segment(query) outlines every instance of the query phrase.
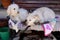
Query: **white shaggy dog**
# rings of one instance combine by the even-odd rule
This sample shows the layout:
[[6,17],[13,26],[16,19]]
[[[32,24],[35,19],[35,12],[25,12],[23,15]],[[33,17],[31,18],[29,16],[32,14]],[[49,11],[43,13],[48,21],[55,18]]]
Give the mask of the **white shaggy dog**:
[[14,30],[16,30],[17,33],[20,27],[21,30],[22,23],[21,25],[21,21],[25,21],[25,20],[28,15],[28,11],[22,8],[19,9],[19,6],[16,4],[12,4],[8,7],[7,12],[9,17],[10,15],[9,23],[9,27]]
[[40,26],[38,25],[36,25],[33,23],[38,22],[43,23],[47,21],[49,21],[53,28],[54,28],[54,27],[56,23],[55,19],[55,15],[54,11],[46,7],[43,7],[39,8],[34,11],[30,14],[29,15],[27,18],[27,24],[29,27],[30,25],[32,30],[36,30],[40,31],[42,29],[40,24]]
[[[9,19],[9,26],[11,29],[16,30],[16,33],[18,31],[17,24],[20,22],[19,19],[17,15],[19,14],[19,11],[18,11],[19,10],[19,6],[17,4],[12,4],[8,6],[7,11],[9,17],[11,18]],[[15,23],[14,22],[15,22]],[[17,22],[17,23],[16,22]],[[16,23],[16,24],[15,24]]]

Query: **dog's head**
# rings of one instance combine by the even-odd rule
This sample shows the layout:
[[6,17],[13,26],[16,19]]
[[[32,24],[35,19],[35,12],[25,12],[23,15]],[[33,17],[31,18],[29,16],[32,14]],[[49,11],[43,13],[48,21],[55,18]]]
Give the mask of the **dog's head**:
[[33,23],[38,22],[39,18],[39,16],[37,15],[29,14],[29,16],[27,18],[27,25],[29,25],[27,26],[36,25]]
[[12,4],[8,6],[7,10],[8,16],[10,16],[14,17],[19,14],[19,10],[18,12],[19,6],[16,4]]

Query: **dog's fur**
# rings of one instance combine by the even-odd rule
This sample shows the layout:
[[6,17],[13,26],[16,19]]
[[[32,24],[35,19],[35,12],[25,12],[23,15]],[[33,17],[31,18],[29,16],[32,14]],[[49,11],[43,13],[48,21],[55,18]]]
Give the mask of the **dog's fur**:
[[[18,26],[21,22],[26,20],[26,18],[28,15],[28,11],[26,9],[20,8],[19,7],[17,4],[12,4],[8,6],[7,11],[9,17],[10,15],[9,23],[9,27],[14,30],[16,30],[17,33],[20,27],[21,30],[20,26]],[[16,23],[12,22],[15,21],[18,23]],[[12,20],[13,20],[14,21],[12,21]]]
[[[37,28],[37,26],[34,24],[34,22],[40,22],[40,23],[44,23],[45,21],[50,21],[51,25],[53,26],[53,29],[56,23],[56,21],[53,20],[53,19],[55,19],[55,14],[54,11],[49,8],[46,7],[42,7],[37,9],[30,14],[29,14],[29,16],[27,17],[27,25],[29,25],[29,26],[34,26],[34,27],[31,27],[31,29],[36,30],[40,29],[40,27]],[[52,20],[52,21],[51,20]],[[41,26],[41,25],[40,25]],[[36,27],[35,27],[36,26]]]
[[12,4],[8,6],[7,11],[9,17],[10,15],[10,19],[14,20],[18,20],[18,17],[17,17],[19,10],[19,6],[16,4]]
[[21,21],[25,21],[28,15],[28,11],[26,9],[22,8],[20,8],[19,11],[19,16],[21,20]]

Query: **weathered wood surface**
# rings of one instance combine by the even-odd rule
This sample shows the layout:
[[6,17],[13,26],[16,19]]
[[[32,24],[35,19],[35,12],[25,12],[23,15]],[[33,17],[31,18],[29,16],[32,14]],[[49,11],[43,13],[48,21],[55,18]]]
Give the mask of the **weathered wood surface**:
[[21,7],[25,8],[29,10],[33,10],[32,11],[36,9],[36,8],[43,7],[48,7],[54,10],[55,12],[55,13],[59,14],[60,12],[60,0],[15,0],[15,4],[16,3]]

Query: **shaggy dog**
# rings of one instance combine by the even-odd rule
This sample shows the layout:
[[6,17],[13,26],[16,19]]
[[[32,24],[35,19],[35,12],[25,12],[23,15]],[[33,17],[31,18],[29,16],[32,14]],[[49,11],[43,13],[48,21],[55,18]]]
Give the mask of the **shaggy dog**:
[[[43,24],[48,23],[48,24],[51,24],[52,27],[51,27],[52,29],[50,32],[48,31],[48,32],[46,32],[47,30],[45,31],[45,29],[44,28],[45,36],[48,36],[51,32],[53,30],[54,27],[56,23],[55,14],[54,11],[49,8],[46,7],[42,7],[37,9],[31,13],[29,14],[29,16],[27,17],[27,25],[30,26],[30,28],[32,30],[40,31],[43,30],[42,27]],[[56,40],[56,38],[55,37],[53,37],[53,35],[52,36],[50,35],[51,37],[53,37],[53,40]],[[48,37],[46,38],[46,40],[49,40]],[[45,40],[44,37],[43,40]],[[46,33],[48,33],[46,34]],[[48,32],[49,32],[49,33]]]
[[18,12],[19,8],[17,4],[11,4],[7,9],[8,16],[10,17],[9,22],[9,27],[12,29],[16,30],[16,33],[18,31],[17,26],[17,25],[19,21],[19,16],[18,18],[19,10]]
[[20,7],[16,4],[12,4],[8,6],[7,11],[8,15],[10,18],[8,22],[9,23],[9,27],[11,32],[11,37],[14,38],[15,37],[17,32],[20,30],[24,30],[26,28],[24,24],[21,22],[24,22],[26,19],[28,15],[28,11],[27,10],[23,8],[18,8]]
[[28,15],[28,11],[27,10],[23,8],[18,8],[20,7],[16,4],[12,4],[8,7],[7,12],[9,17],[10,17],[9,21],[9,25],[10,29],[12,29],[16,31],[17,33],[19,29],[20,30],[21,29],[23,25],[22,26],[21,22],[25,21]]
[[9,27],[11,32],[10,31],[11,36],[9,37],[13,38],[11,40],[15,37],[16,33],[17,32],[18,32],[17,24],[20,22],[18,15],[19,13],[19,6],[16,4],[12,4],[8,6],[7,11],[8,16],[7,16],[9,20],[8,23]]
[[[35,27],[37,25],[33,24],[37,22],[43,23],[47,21],[49,21],[53,28],[54,28],[54,27],[56,23],[55,19],[55,15],[54,11],[49,8],[45,7],[40,7],[42,8],[39,8],[34,11],[30,14],[29,15],[27,18],[27,25],[33,26],[35,26],[30,28],[36,30],[40,30],[40,28]],[[41,26],[41,25],[40,24],[40,26]]]

